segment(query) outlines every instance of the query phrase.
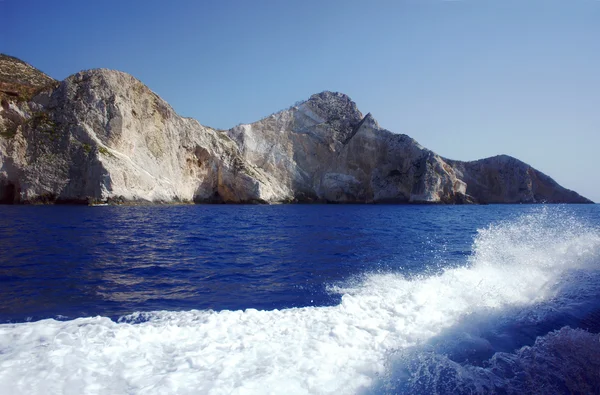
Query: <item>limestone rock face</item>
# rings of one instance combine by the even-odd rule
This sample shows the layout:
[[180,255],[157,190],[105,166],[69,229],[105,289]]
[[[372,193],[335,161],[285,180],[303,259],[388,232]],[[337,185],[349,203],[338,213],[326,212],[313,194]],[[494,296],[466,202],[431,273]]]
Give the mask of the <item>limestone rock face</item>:
[[0,115],[4,119],[12,119],[17,126],[0,140],[0,200],[7,202],[65,201],[70,202],[105,201],[111,199],[127,201],[174,202],[178,201],[237,202],[270,201],[278,195],[266,181],[262,171],[243,162],[234,143],[224,133],[203,126],[194,120],[179,117],[170,106],[133,77],[121,72],[106,70],[94,70],[74,74],[50,92],[42,92],[26,103],[7,102]]
[[446,203],[590,202],[574,192],[562,188],[547,176],[516,159],[504,156],[469,162],[450,161],[423,147],[406,135],[392,133],[380,127],[370,113],[364,116],[349,97],[340,93],[322,92],[297,105],[251,124],[239,125],[225,132],[206,127],[195,120],[178,116],[168,104],[139,81],[125,73],[102,69],[80,72],[59,83],[25,63],[9,57],[0,57],[0,131],[0,203],[53,202],[238,202]]
[[470,199],[465,194],[466,186],[456,175],[454,171],[441,157],[422,147],[406,135],[394,134],[380,127],[370,114],[363,116],[348,96],[338,93],[325,92],[312,96],[308,101],[252,124],[237,126],[228,132],[230,137],[236,141],[246,161],[265,170],[286,194],[279,200],[345,202],[421,202],[425,203],[452,202],[466,202]]
[[406,135],[393,133],[380,127],[370,113],[364,117],[348,96],[338,93],[322,92],[295,106],[254,123],[238,126],[228,131],[228,135],[236,142],[246,162],[264,170],[284,193],[278,199],[285,201],[318,201],[344,203],[484,203],[592,203],[588,199],[562,187],[549,177],[514,158],[503,156],[471,162],[463,162],[446,159],[423,147]]

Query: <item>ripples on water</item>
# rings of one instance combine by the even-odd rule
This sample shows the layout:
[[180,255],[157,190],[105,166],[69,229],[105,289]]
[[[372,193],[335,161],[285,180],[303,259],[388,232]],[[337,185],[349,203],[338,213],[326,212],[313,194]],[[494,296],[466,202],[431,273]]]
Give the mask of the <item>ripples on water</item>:
[[[133,312],[167,309],[268,309],[301,306],[338,304],[339,298],[326,293],[326,285],[366,271],[401,270],[406,273],[423,271],[425,267],[461,263],[469,252],[475,230],[490,220],[490,214],[480,208],[392,206],[299,206],[186,206],[164,207],[22,207],[0,206],[3,223],[0,229],[1,268],[0,319],[18,321],[61,316],[74,317],[100,314],[115,317]],[[480,212],[481,218],[471,219],[473,209]]]

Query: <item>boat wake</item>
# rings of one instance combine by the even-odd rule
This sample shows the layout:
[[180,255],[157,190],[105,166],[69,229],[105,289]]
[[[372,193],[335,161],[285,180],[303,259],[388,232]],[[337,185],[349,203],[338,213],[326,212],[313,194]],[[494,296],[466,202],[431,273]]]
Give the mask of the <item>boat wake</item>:
[[398,273],[369,273],[330,287],[330,291],[342,295],[338,306],[293,308],[280,310],[204,311],[135,313],[113,321],[105,317],[81,318],[69,321],[45,320],[35,322],[0,325],[0,393],[299,393],[387,393],[408,392],[431,393],[598,392],[600,357],[600,269],[600,230],[557,208],[542,208],[513,220],[490,225],[475,237],[471,256],[463,266],[446,269],[434,274],[406,277]]

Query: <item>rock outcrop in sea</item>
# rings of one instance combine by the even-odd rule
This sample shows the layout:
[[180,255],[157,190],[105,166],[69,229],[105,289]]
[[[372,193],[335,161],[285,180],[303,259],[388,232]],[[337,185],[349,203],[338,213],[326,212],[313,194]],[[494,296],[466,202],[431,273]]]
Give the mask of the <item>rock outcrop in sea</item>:
[[18,59],[0,55],[0,203],[197,202],[267,203],[286,202],[385,203],[591,203],[588,199],[560,186],[549,177],[517,159],[502,155],[468,163],[446,159],[423,147],[410,137],[383,129],[370,114],[363,115],[349,97],[340,93],[322,92],[301,103],[251,124],[240,125],[228,130],[219,130],[204,126],[194,119],[180,117],[167,103],[131,75],[118,71],[102,69],[83,71],[58,82]]

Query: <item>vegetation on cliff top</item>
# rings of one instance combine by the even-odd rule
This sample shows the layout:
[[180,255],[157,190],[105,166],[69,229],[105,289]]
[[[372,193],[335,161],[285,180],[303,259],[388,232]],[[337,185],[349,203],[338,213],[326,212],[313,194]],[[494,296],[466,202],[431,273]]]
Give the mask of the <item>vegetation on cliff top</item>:
[[26,101],[42,90],[56,86],[58,82],[41,71],[21,60],[4,54],[0,54],[0,99],[3,101]]

